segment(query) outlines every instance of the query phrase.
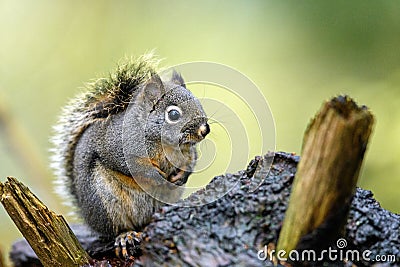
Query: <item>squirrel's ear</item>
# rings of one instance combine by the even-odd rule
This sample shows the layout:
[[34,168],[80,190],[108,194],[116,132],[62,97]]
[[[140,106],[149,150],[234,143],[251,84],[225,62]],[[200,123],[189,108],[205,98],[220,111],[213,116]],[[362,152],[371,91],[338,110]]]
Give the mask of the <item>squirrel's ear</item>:
[[171,80],[172,82],[185,88],[186,88],[186,86],[182,76],[175,70],[173,70],[173,72]]
[[143,101],[148,101],[153,105],[160,99],[165,92],[164,86],[162,82],[160,77],[156,74],[153,74],[150,79],[143,88],[141,93],[140,94],[141,96]]

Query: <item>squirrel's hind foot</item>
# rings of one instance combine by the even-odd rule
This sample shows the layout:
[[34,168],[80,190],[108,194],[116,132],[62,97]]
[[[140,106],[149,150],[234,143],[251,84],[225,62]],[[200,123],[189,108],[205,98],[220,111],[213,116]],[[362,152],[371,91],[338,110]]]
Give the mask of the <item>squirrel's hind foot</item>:
[[140,232],[132,231],[128,231],[118,235],[115,239],[115,244],[114,242],[115,252],[116,256],[120,258],[128,259],[131,257],[139,256],[140,254],[140,247],[139,247],[142,240],[142,233]]

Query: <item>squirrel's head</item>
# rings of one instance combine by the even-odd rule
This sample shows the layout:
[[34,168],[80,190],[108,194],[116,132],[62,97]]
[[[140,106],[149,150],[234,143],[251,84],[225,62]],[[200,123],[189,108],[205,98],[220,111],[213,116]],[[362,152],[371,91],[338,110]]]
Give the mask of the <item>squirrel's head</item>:
[[187,146],[192,146],[204,139],[210,130],[207,120],[208,120],[199,100],[188,90],[181,75],[174,71],[171,79],[163,82],[157,74],[153,74],[150,79],[140,89],[137,100],[141,101],[148,112],[146,120],[146,127],[145,136],[147,141],[154,142],[159,142],[165,147],[178,149]]

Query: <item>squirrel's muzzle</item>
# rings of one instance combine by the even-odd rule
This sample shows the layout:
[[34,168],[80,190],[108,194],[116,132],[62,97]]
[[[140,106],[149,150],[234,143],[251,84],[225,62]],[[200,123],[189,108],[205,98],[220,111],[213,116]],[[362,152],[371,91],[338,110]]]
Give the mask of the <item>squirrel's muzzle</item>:
[[206,136],[210,131],[210,127],[208,123],[206,118],[198,118],[194,120],[193,120],[185,125],[182,130],[183,135],[180,141],[180,144],[188,143],[192,143],[194,144],[204,139]]

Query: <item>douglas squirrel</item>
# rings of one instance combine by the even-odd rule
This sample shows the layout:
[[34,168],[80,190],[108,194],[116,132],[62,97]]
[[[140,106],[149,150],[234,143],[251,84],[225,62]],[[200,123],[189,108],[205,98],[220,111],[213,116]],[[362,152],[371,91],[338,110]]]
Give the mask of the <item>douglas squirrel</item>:
[[[159,181],[167,182],[176,188],[185,184],[194,167],[196,160],[196,144],[203,139],[210,131],[206,115],[198,99],[188,90],[181,75],[174,71],[171,78],[163,81],[157,73],[158,60],[150,53],[135,60],[128,60],[118,66],[117,70],[106,78],[100,79],[88,85],[86,92],[71,100],[63,110],[55,129],[52,165],[58,178],[56,182],[60,193],[66,196],[66,200],[70,200],[88,225],[105,238],[116,238],[117,253],[127,256],[126,242],[131,242],[133,231],[139,231],[150,221],[152,214],[163,205],[159,198],[177,201],[183,190],[168,189],[169,186],[162,185]],[[148,194],[149,188],[152,193],[156,192],[160,198]],[[125,152],[125,148],[132,151],[134,155]],[[151,190],[157,186],[161,189]],[[124,140],[123,135],[129,135]]]

